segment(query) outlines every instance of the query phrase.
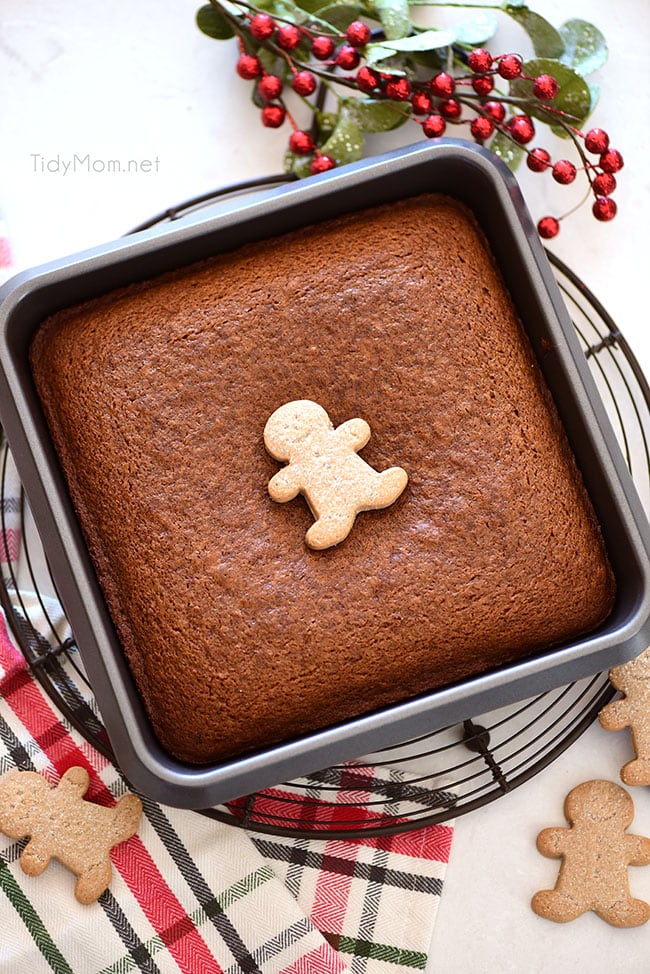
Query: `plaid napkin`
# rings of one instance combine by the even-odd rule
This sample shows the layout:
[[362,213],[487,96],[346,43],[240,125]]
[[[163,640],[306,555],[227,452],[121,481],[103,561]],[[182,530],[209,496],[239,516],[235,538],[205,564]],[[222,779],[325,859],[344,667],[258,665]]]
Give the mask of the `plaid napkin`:
[[[358,840],[278,838],[241,829],[193,812],[164,807],[143,797],[144,815],[138,834],[113,850],[114,880],[96,904],[83,907],[73,898],[74,876],[54,861],[40,878],[23,875],[18,859],[27,840],[14,841],[0,833],[0,971],[13,974],[123,972],[219,972],[253,974],[393,974],[424,969],[452,839],[452,825],[430,826],[414,832]],[[81,764],[92,776],[88,799],[109,806],[129,789],[119,770],[98,752],[57,712],[10,638],[0,616],[0,777],[15,767],[41,772],[53,785],[68,767]],[[406,776],[401,770],[351,765],[303,780],[301,791],[313,815],[324,789],[344,775],[363,796],[389,795]],[[21,573],[20,485],[10,458],[5,470],[0,555],[4,575]],[[67,623],[57,603],[19,592],[32,622],[40,628],[39,613],[63,636]],[[289,785],[265,792],[268,817],[292,789]],[[427,806],[426,792],[414,787],[415,800]],[[379,803],[372,815],[382,815]]]

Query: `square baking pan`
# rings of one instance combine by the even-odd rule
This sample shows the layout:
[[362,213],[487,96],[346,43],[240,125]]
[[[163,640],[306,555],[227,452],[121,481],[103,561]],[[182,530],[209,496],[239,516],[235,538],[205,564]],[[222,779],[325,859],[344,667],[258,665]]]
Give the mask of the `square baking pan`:
[[[167,229],[147,231],[20,275],[4,286],[0,311],[0,415],[61,597],[118,761],[132,785],[158,801],[180,807],[206,807],[420,735],[600,671],[636,656],[647,647],[650,634],[650,541],[647,521],[537,234],[512,173],[488,152],[463,141],[448,140],[419,144],[221,206],[214,215]],[[198,767],[180,762],[163,750],[150,726],[95,575],[38,400],[28,360],[29,343],[42,321],[55,311],[222,252],[345,213],[428,192],[440,192],[457,199],[471,208],[487,237],[551,391],[600,523],[618,589],[614,611],[595,633],[528,658],[289,741],[219,763]]]

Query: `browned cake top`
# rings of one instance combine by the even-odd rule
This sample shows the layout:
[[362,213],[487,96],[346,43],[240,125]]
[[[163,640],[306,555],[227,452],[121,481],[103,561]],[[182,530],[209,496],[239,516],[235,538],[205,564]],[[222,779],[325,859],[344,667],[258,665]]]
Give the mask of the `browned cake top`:
[[[32,350],[33,371],[101,584],[155,729],[171,752],[188,761],[204,761],[264,745],[476,673],[596,627],[612,607],[613,585],[597,525],[541,376],[481,233],[459,203],[433,195],[376,208],[270,240],[60,313],[41,327]],[[304,533],[313,519],[303,498],[274,504],[266,484],[280,466],[264,451],[263,427],[277,406],[295,399],[315,399],[337,425],[356,416],[369,422],[373,437],[360,454],[379,471],[397,463],[408,472],[408,486],[391,508],[360,514],[348,538],[337,547],[317,552],[305,546]]]

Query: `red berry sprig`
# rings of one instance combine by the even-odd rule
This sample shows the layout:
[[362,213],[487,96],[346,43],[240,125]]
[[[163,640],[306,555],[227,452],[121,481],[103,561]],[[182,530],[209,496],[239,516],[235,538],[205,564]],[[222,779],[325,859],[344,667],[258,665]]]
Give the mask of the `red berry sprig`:
[[[554,104],[560,90],[558,80],[547,72],[527,77],[523,58],[514,52],[494,55],[485,48],[476,48],[463,57],[467,68],[440,70],[424,77],[412,68],[400,72],[383,71],[366,61],[366,48],[372,41],[372,30],[362,19],[354,19],[344,30],[328,29],[324,21],[308,18],[299,25],[252,7],[240,18],[226,12],[237,34],[241,52],[235,69],[242,79],[255,82],[263,126],[278,129],[287,119],[292,129],[287,144],[294,157],[304,160],[310,174],[324,173],[337,165],[334,154],[322,149],[329,133],[321,135],[317,122],[317,104],[309,102],[315,115],[312,131],[299,127],[283,100],[286,87],[305,100],[323,93],[319,81],[358,91],[375,102],[384,100],[393,103],[395,111],[419,125],[425,138],[436,139],[446,134],[449,126],[465,126],[474,142],[488,146],[495,134],[512,142],[525,156],[527,167],[532,173],[548,173],[559,186],[570,186],[582,173],[588,180],[594,218],[604,223],[614,218],[617,208],[612,196],[617,187],[616,176],[625,165],[621,153],[610,145],[609,134],[597,127],[583,133],[572,125],[573,119]],[[565,158],[553,159],[547,148],[531,145],[536,138],[538,120],[563,127],[572,140],[579,156],[577,163]],[[538,231],[545,240],[557,235],[562,217],[548,216],[539,220]],[[259,52],[263,49],[275,56],[275,72],[267,71]],[[515,95],[501,91],[504,83],[516,83]]]

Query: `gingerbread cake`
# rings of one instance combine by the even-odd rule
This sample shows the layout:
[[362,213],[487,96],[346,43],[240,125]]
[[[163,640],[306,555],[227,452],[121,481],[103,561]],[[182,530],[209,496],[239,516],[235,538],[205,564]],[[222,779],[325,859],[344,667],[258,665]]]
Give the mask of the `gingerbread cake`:
[[[154,729],[168,752],[189,763],[212,762],[267,746],[548,649],[596,628],[612,609],[615,585],[596,518],[546,385],[488,247],[470,212],[451,199],[432,194],[357,212],[237,250],[57,313],[41,325],[30,348],[33,376],[107,605]],[[276,504],[266,488],[282,465],[264,449],[264,424],[280,405],[297,400],[315,400],[337,425],[361,416],[373,431],[361,455],[378,472],[396,464],[408,472],[408,485],[391,506],[359,514],[346,540],[326,550],[311,550],[304,539],[313,517],[304,497]]]

